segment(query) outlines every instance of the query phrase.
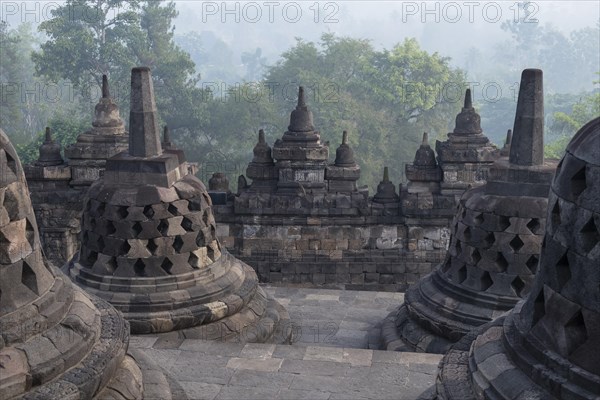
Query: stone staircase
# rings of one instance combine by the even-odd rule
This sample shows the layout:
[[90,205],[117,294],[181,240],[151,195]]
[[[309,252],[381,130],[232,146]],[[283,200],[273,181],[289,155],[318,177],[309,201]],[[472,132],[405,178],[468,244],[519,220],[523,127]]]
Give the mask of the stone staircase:
[[184,395],[189,399],[247,399],[375,399],[414,400],[433,386],[441,356],[429,354],[390,352],[375,350],[338,347],[252,343],[247,344],[186,339],[179,343],[160,342],[156,336],[133,336],[130,343],[134,353],[148,358],[161,367],[165,374],[155,374],[159,382],[154,386],[150,380],[144,398],[148,400],[169,398],[169,393],[160,393],[152,389],[164,387],[164,377],[176,377],[176,383],[169,382],[173,400]]
[[[288,309],[291,323],[292,344],[264,343],[242,343],[228,340],[210,341],[173,335],[139,335],[131,337],[130,351],[144,373],[145,399],[261,399],[375,399],[414,400],[423,396],[434,385],[440,355],[377,351],[381,332],[380,321],[403,301],[401,293],[351,291],[265,286],[264,291]],[[162,371],[145,369],[144,364],[159,365]]]

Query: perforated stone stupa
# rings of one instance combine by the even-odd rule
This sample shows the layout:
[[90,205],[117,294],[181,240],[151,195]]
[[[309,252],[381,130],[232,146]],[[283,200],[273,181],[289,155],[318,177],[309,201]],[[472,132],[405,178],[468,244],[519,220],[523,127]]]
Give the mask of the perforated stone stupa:
[[467,191],[462,197],[454,221],[449,249],[445,261],[431,273],[407,290],[404,304],[385,321],[382,334],[386,348],[392,350],[443,353],[455,342],[472,329],[493,320],[510,309],[529,292],[537,267],[544,230],[549,187],[557,162],[543,159],[543,94],[541,70],[524,70],[522,78],[509,158],[501,158],[491,167],[488,184]]
[[247,265],[228,254],[220,245],[211,208],[212,203],[203,183],[190,174],[182,152],[162,151],[150,69],[142,67],[132,69],[129,151],[118,154],[107,161],[105,176],[90,188],[83,216],[81,252],[67,267],[71,278],[90,292],[110,302],[130,320],[132,333],[162,333],[176,330],[179,337],[226,340],[236,338],[249,341],[288,340],[285,334],[276,338],[273,334],[279,323],[287,319],[287,313],[274,299],[268,298],[259,286],[255,272]]
[[14,149],[4,132],[0,130],[0,394],[3,399],[21,398],[34,399],[88,399],[92,398],[129,399],[142,399],[143,383],[142,372],[132,357],[126,354],[129,338],[129,325],[116,310],[104,301],[92,296],[73,286],[64,275],[47,264],[42,253],[36,224],[22,167]]
[[467,335],[446,354],[441,363],[438,377],[437,398],[462,400],[481,399],[600,399],[600,164],[600,118],[596,118],[581,128],[568,145],[565,156],[560,162],[550,191],[545,238],[542,247],[538,271],[528,297],[517,305],[509,314]]

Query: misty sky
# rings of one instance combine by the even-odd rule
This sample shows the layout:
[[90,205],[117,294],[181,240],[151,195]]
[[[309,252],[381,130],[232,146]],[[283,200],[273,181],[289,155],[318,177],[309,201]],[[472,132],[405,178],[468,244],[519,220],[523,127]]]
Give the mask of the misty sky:
[[[177,0],[176,4],[179,14],[175,22],[175,35],[180,36],[193,31],[200,33],[207,32],[225,42],[232,53],[231,62],[241,64],[241,54],[260,48],[269,65],[275,64],[282,52],[294,45],[296,36],[307,41],[318,41],[323,32],[332,32],[342,36],[370,39],[375,48],[389,48],[409,37],[416,37],[422,48],[451,58],[452,65],[466,70],[470,80],[494,79],[498,70],[510,65],[513,71],[531,67],[544,69],[545,65],[532,65],[526,54],[517,54],[506,47],[502,49],[506,56],[506,66],[491,57],[497,45],[508,42],[510,35],[501,29],[501,24],[508,20],[517,20],[524,12],[517,7],[518,1],[359,1],[298,1],[278,0],[225,2],[219,1]],[[571,31],[587,27],[598,27],[600,19],[600,2],[595,0],[565,1],[536,0],[529,3],[530,19],[527,23],[545,27],[551,26],[568,36]],[[52,5],[62,4],[62,1],[1,1],[0,12],[13,28],[23,20],[36,24],[49,17]],[[592,90],[593,71],[589,71],[591,76],[583,79],[579,87],[570,87],[568,91]],[[467,55],[474,53],[478,63],[468,62]],[[206,43],[200,43],[208,52],[215,49]],[[37,10],[37,14],[23,9]]]
[[[516,1],[458,1],[454,2],[388,1],[319,1],[227,2],[224,8],[222,2],[184,1],[176,1],[180,14],[176,22],[178,34],[192,30],[200,32],[206,30],[215,32],[234,49],[244,47],[250,50],[258,46],[272,62],[280,52],[294,43],[294,37],[315,41],[324,32],[333,32],[340,35],[371,39],[374,46],[388,48],[407,37],[416,37],[425,50],[439,52],[454,59],[455,65],[462,66],[460,59],[471,46],[482,48],[507,38],[508,34],[499,28],[503,21],[517,17]],[[600,19],[600,1],[542,1],[531,2],[530,9],[533,14],[529,23],[554,26],[565,33],[587,26],[595,26]],[[321,10],[317,13],[314,4],[320,4]]]

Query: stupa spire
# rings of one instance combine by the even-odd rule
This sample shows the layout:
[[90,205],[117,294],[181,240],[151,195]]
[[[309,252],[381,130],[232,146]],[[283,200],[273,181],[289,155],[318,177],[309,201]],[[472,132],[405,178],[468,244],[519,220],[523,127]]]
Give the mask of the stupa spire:
[[384,167],[383,178],[377,187],[377,191],[373,198],[373,202],[382,204],[389,203],[395,203],[399,201],[399,197],[396,193],[394,184],[390,181],[389,176],[389,170],[387,166]]
[[543,85],[543,75],[542,70],[536,69],[526,69],[522,72],[517,107],[513,131],[513,136],[510,151],[509,161],[513,164],[527,166],[540,165],[544,163],[543,148],[544,142],[543,138],[544,124]]
[[480,116],[473,107],[471,91],[470,89],[466,89],[464,103],[463,107],[461,111],[456,118],[456,123],[454,131],[455,134],[460,134],[464,135],[469,134],[482,134],[482,129],[480,125]]
[[290,119],[290,124],[288,127],[288,131],[291,132],[306,133],[313,132],[315,129],[313,123],[313,117],[312,113],[308,108],[306,104],[305,99],[304,88],[301,86],[299,87],[297,104],[296,109],[292,111]]
[[260,129],[258,135],[258,141],[253,150],[254,157],[252,161],[253,163],[266,164],[273,164],[273,159],[271,153],[271,149],[266,142],[264,129]]
[[163,142],[165,143],[169,143],[171,142],[170,138],[170,134],[169,129],[167,125],[165,125],[163,129]]
[[110,98],[110,95],[108,82],[107,75],[104,74],[102,77],[102,98]]
[[45,143],[52,143],[53,141],[51,134],[51,130],[50,127],[46,127],[45,130]]
[[297,108],[306,108],[304,93],[304,89],[302,85],[301,87],[300,85],[298,93]]
[[157,110],[155,102],[151,72],[148,67],[137,67],[132,69],[131,78],[130,126],[129,127],[129,155],[137,157],[150,157],[162,154],[162,149],[160,141]]
[[512,138],[512,130],[508,129],[504,145],[500,152],[501,156],[505,157],[509,156],[511,146]]
[[61,154],[61,146],[53,140],[50,127],[46,127],[45,132],[45,136],[44,141],[39,148],[39,155],[38,159],[35,164],[39,166],[46,166],[59,165],[63,163],[63,160]]
[[471,91],[470,89],[466,89],[465,97],[464,102],[463,108],[465,109],[469,109],[473,108]]
[[348,132],[343,130],[342,140],[341,144],[336,151],[336,158],[333,165],[344,167],[342,166],[352,166],[356,165],[354,157],[354,153],[352,149],[348,143]]

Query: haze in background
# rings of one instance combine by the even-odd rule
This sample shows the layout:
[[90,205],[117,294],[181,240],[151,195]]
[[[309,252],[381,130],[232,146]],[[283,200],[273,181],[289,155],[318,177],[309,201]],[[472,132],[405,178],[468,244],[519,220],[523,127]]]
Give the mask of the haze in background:
[[[568,36],[571,31],[587,27],[596,28],[600,20],[600,3],[595,1],[542,1],[529,2],[526,7],[529,15],[519,8],[517,1],[458,1],[454,2],[390,1],[314,1],[232,2],[176,1],[180,14],[176,21],[176,33],[180,36],[193,31],[201,34],[202,40],[201,46],[206,50],[213,50],[214,38],[222,40],[230,48],[233,61],[241,63],[240,58],[243,52],[253,52],[259,47],[267,64],[275,64],[279,55],[295,43],[295,38],[301,38],[306,41],[318,41],[322,32],[332,32],[338,35],[370,39],[376,48],[389,48],[409,37],[415,37],[425,50],[451,57],[453,65],[467,70],[470,79],[485,79],[497,68],[520,70],[527,67],[544,67],[531,64],[524,53],[506,48],[504,65],[498,65],[497,60],[492,60],[491,55],[495,48],[510,39],[510,33],[501,28],[502,23],[508,20],[521,21],[533,27],[545,27],[554,28]],[[591,80],[569,90],[573,92],[592,89]],[[560,85],[548,84],[557,91],[565,91]]]

